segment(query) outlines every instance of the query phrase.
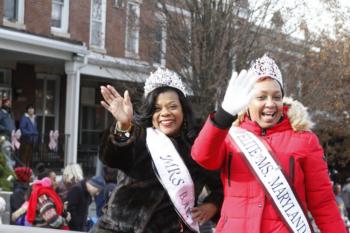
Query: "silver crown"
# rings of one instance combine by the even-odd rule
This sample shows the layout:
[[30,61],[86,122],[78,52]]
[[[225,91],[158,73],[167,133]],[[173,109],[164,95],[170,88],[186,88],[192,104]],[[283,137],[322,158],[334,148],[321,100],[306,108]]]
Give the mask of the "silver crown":
[[267,55],[266,54],[262,57],[257,59],[250,68],[250,70],[254,72],[257,76],[257,80],[258,79],[262,77],[270,77],[276,80],[280,83],[280,84],[283,89],[283,84],[282,75],[280,70],[274,60]]
[[160,87],[165,86],[169,86],[180,90],[186,97],[188,93],[185,87],[180,78],[176,73],[167,69],[162,68],[158,68],[155,72],[151,72],[150,76],[146,79],[144,89],[144,95],[145,97],[151,92],[157,88]]

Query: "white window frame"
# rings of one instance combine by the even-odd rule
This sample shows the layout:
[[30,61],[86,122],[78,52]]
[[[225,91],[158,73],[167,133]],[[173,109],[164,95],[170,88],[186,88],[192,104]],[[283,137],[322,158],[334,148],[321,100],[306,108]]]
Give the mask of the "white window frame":
[[[62,14],[61,17],[61,27],[57,27],[51,26],[51,33],[56,36],[69,38],[70,36],[69,32],[68,34],[69,16],[69,10],[70,0],[63,0]],[[54,0],[52,0],[51,5],[52,6]]]
[[[6,26],[15,28],[20,29],[26,29],[25,25],[24,24],[24,20],[25,4],[25,0],[17,0],[18,5],[17,6],[17,17],[16,21],[12,21],[7,19],[4,17],[3,18],[3,25]],[[3,4],[5,3],[3,0]]]
[[119,8],[121,9],[125,7],[125,1],[128,1],[126,0],[114,0],[114,7]]
[[[60,82],[60,77],[57,75],[45,73],[37,73],[36,75],[36,79],[40,79],[43,80],[43,93],[46,94],[47,90],[47,82],[48,80],[53,81],[55,82],[54,93],[54,97],[56,101],[54,103],[54,112],[50,114],[45,113],[43,108],[41,114],[37,113],[37,116],[42,116],[44,120],[45,117],[54,117],[54,129],[51,130],[54,130],[59,128],[60,116],[60,114],[58,114],[60,109],[60,99],[59,97],[61,81]],[[44,134],[46,126],[44,121],[42,121],[42,123],[41,132],[38,133],[42,135],[41,142],[42,140],[43,143],[45,134]],[[46,106],[46,100],[45,95],[41,98],[43,98],[43,104],[42,108]]]
[[140,37],[139,36],[140,29],[138,26],[137,29],[133,32],[136,33],[135,39],[136,37],[135,51],[129,51],[128,48],[129,35],[128,30],[129,32],[129,27],[128,22],[130,5],[136,6],[137,8],[136,15],[137,13],[137,20],[136,25],[140,26],[140,5],[142,2],[142,0],[131,0],[127,2],[127,8],[126,6],[127,11],[126,16],[126,21],[125,40],[125,56],[137,59],[139,58],[139,46],[140,40],[139,42]]
[[160,63],[157,62],[155,63],[154,64],[155,67],[165,67],[166,65],[166,46],[167,34],[166,19],[165,15],[158,12],[157,11],[155,15],[157,23],[158,22],[162,22],[161,35],[162,40],[161,41],[161,49],[160,54],[161,58],[160,59]]
[[92,27],[94,19],[92,18],[93,8],[93,1],[95,0],[91,0],[91,4],[90,21],[90,41],[89,41],[91,49],[96,50],[94,51],[99,52],[106,53],[105,47],[106,29],[106,10],[107,5],[106,0],[102,0],[102,4],[101,8],[102,10],[102,14],[101,16],[102,18],[100,22],[102,23],[101,34],[101,45],[98,45],[92,44],[92,32],[93,34]]

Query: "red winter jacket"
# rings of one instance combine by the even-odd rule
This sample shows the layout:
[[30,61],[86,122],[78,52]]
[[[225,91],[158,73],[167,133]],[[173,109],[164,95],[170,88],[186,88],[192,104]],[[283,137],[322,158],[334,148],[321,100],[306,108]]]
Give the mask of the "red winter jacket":
[[[309,130],[310,123],[305,109],[300,103],[293,101],[293,106],[284,108],[284,119],[270,129],[263,130],[254,122],[250,121],[246,116],[241,119],[239,126],[253,133],[270,145],[285,174],[290,180],[298,197],[304,208],[310,211],[318,227],[322,233],[346,233],[345,226],[339,214],[328,173],[327,165],[323,158],[323,152],[316,135]],[[250,170],[243,157],[233,146],[229,140],[228,129],[218,129],[212,120],[213,114],[207,121],[196,140],[192,148],[192,156],[199,164],[208,169],[221,169],[222,173],[221,177],[224,185],[224,201],[219,222],[216,229],[216,233],[285,233],[289,232],[285,224],[266,195],[262,187]]]

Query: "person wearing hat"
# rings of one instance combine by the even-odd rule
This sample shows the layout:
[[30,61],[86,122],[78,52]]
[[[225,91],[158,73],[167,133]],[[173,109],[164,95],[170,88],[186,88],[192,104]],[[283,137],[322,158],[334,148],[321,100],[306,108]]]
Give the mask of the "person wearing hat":
[[2,105],[0,111],[0,134],[5,135],[7,138],[8,141],[11,137],[11,134],[14,129],[15,131],[15,124],[11,111],[11,100],[7,98],[2,100]]
[[282,75],[274,60],[266,54],[255,61],[247,73],[244,69],[238,74],[234,72],[229,83],[221,106],[216,113],[211,114],[203,127],[192,148],[192,156],[199,164],[208,169],[221,169],[222,179],[224,186],[224,202],[221,212],[221,217],[216,228],[216,233],[227,233],[232,232],[239,233],[254,232],[267,233],[314,232],[309,224],[307,212],[311,213],[321,233],[345,233],[346,229],[337,207],[328,173],[327,164],[323,157],[323,151],[317,137],[311,130],[312,123],[304,106],[299,102],[284,97]]
[[102,176],[95,176],[87,180],[83,180],[77,183],[71,187],[67,194],[67,201],[68,203],[67,210],[71,215],[71,219],[69,223],[69,229],[77,231],[87,231],[86,226],[88,214],[88,208],[92,201],[92,197],[94,197],[100,193],[103,189],[105,185],[105,182]]
[[[13,192],[11,196],[10,197],[10,216],[17,210],[22,206],[26,199],[26,194],[29,188],[29,184],[32,180],[32,169],[28,167],[18,167],[14,169],[15,177],[14,183],[13,186]],[[10,224],[15,224],[11,217],[10,222]]]
[[70,218],[69,214],[65,210],[62,201],[58,195],[53,188],[53,184],[50,178],[46,177],[42,179],[34,181],[31,187],[30,197],[29,195],[27,210],[25,220],[33,226],[38,227],[50,228],[61,229],[68,229],[67,222]]

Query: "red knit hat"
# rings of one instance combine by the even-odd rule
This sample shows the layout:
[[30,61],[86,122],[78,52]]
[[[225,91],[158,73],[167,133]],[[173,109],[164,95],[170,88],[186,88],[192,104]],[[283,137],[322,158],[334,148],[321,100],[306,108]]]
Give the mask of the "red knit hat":
[[2,99],[2,105],[4,105],[11,101],[9,98],[6,98]]
[[28,167],[18,167],[14,169],[16,176],[19,181],[24,182],[29,182],[31,178],[32,174],[32,169]]

